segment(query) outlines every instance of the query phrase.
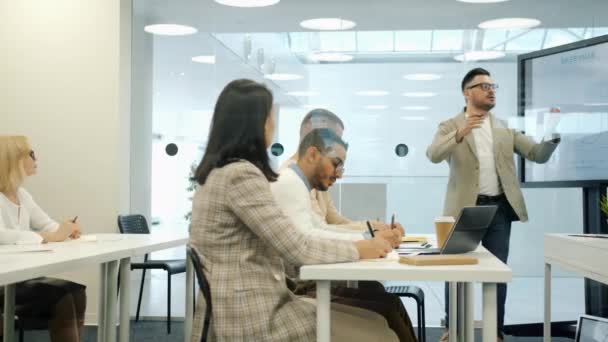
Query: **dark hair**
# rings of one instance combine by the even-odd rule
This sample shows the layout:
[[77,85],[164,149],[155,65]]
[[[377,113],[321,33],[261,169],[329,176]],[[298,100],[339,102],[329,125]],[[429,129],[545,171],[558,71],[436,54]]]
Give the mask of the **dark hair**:
[[203,185],[212,170],[242,159],[247,160],[259,168],[269,181],[275,181],[278,176],[271,168],[266,150],[265,133],[265,123],[272,110],[273,96],[270,90],[264,85],[248,79],[239,79],[231,82],[223,89],[218,98],[213,115],[207,146],[203,157],[195,172],[194,180]]
[[333,130],[326,128],[320,128],[313,130],[304,137],[301,142],[298,149],[298,155],[302,157],[310,146],[317,148],[323,155],[334,147],[332,146],[338,144],[343,146],[347,150],[349,145],[341,139]]
[[489,71],[486,70],[482,68],[476,68],[471,70],[464,76],[464,77],[461,84],[461,89],[464,93],[465,88],[476,76],[481,75],[491,76]]
[[[321,120],[325,119],[328,123],[338,125],[344,130],[344,125],[342,120],[338,116],[332,112],[328,110],[320,108],[312,110],[306,114],[301,123],[300,129],[300,133],[301,139],[304,128],[308,123],[312,123],[312,119],[321,119]],[[321,128],[320,126],[316,128]]]

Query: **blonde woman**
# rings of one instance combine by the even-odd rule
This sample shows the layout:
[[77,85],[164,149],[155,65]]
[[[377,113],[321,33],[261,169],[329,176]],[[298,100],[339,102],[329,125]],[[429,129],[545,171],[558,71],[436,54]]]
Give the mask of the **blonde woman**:
[[[36,156],[25,136],[0,136],[0,244],[57,242],[79,237],[80,227],[76,220],[68,220],[60,224],[51,219],[35,202],[32,197],[22,186],[25,178],[36,174],[37,168]],[[68,281],[44,277],[19,283],[16,287],[16,313],[22,326],[26,328],[37,328],[48,327],[51,340],[66,342],[79,341],[83,327],[86,304],[85,286]],[[4,289],[0,287],[0,307],[4,307]],[[0,320],[0,336],[4,330]]]

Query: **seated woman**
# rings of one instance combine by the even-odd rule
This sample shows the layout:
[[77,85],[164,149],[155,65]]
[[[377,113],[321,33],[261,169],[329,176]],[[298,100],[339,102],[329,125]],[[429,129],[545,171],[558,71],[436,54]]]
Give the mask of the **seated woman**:
[[[300,233],[275,203],[268,183],[278,177],[270,166],[266,150],[272,141],[274,126],[273,96],[265,86],[250,80],[237,80],[228,84],[221,93],[216,104],[206,151],[194,177],[199,185],[193,199],[190,245],[199,253],[210,285],[212,301],[212,333],[218,341],[316,341],[316,310],[314,299],[297,297],[286,286],[284,261],[295,266],[352,261],[359,259],[383,257],[392,249],[389,243],[380,238],[353,242],[317,238]],[[397,341],[396,335],[388,327],[385,319],[373,311],[332,303],[331,326],[332,341]],[[199,300],[191,341],[199,342],[204,314],[204,300]]]
[[[0,136],[0,244],[57,242],[80,237],[80,227],[76,220],[68,220],[60,224],[51,219],[35,202],[30,194],[21,186],[25,178],[36,174],[37,167],[35,154],[24,136]],[[66,342],[79,341],[82,333],[86,304],[85,286],[65,280],[43,277],[16,284],[16,313],[23,328],[41,328],[48,327],[52,342]],[[4,289],[0,286],[0,307],[4,307]],[[0,319],[0,336],[4,328]]]

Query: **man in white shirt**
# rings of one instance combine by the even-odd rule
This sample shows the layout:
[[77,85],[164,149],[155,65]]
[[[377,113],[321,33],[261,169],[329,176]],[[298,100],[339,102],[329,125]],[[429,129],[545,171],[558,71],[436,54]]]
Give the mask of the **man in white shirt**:
[[[482,241],[482,245],[502,261],[507,264],[511,226],[512,221],[527,221],[526,208],[516,175],[513,154],[514,152],[530,160],[540,163],[547,162],[559,142],[559,137],[537,143],[520,132],[510,128],[489,111],[496,105],[496,91],[498,87],[485,69],[477,68],[468,72],[462,80],[461,87],[466,103],[465,111],[441,123],[432,143],[427,150],[427,157],[434,163],[445,161],[451,166],[444,208],[444,215],[455,216],[466,206],[483,205],[497,205],[499,209],[494,219]],[[506,284],[498,284],[497,297],[498,340],[502,342],[506,296]],[[448,293],[446,285],[446,323],[448,308]],[[448,341],[448,336],[446,332],[440,341]]]
[[[310,191],[314,189],[324,192],[335,182],[335,174],[340,171],[346,158],[347,145],[333,130],[326,128],[313,130],[302,139],[298,151],[298,158],[295,163],[291,163],[282,168],[277,181],[271,183],[271,189],[277,203],[294,224],[295,228],[306,234],[324,237],[328,239],[357,241],[363,239],[371,238],[371,234],[359,232],[348,229],[328,226],[314,211],[311,204]],[[375,282],[360,282],[358,289],[349,288],[338,286],[332,289],[332,300],[341,304],[369,309],[378,313],[385,317],[389,326],[397,335],[401,341],[415,341],[415,337],[409,317],[399,298],[386,292],[382,284]],[[402,231],[398,229],[386,229],[374,232],[376,238],[381,238],[386,240],[395,247],[399,245],[402,235]],[[315,285],[308,282],[299,282],[295,291],[297,294],[313,295]]]

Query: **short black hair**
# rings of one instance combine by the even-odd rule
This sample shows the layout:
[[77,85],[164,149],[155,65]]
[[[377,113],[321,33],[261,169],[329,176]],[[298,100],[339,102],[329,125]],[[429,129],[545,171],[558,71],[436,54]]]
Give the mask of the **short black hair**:
[[240,79],[231,82],[221,91],[215,106],[207,146],[203,157],[195,172],[194,178],[200,185],[204,184],[212,170],[240,160],[246,160],[258,167],[269,181],[275,181],[278,176],[271,167],[266,149],[265,132],[265,123],[272,110],[273,96],[270,90],[264,85],[248,79]]
[[[317,120],[321,121],[325,120],[328,123],[340,126],[344,130],[344,124],[342,120],[338,116],[332,112],[326,109],[321,108],[317,108],[312,110],[306,114],[301,123],[300,130],[300,137],[302,138],[304,127],[308,124],[313,122]],[[325,128],[323,127],[315,127],[318,128]],[[312,127],[315,128],[314,124]]]
[[478,67],[469,71],[464,77],[462,80],[461,86],[461,90],[464,92],[465,88],[476,76],[480,75],[491,76],[490,72],[485,69],[481,68]]
[[323,154],[327,153],[332,149],[334,145],[338,144],[342,146],[347,150],[349,145],[337,135],[333,130],[326,128],[318,128],[320,129],[315,129],[310,132],[304,137],[300,143],[298,150],[298,155],[303,156],[308,148],[312,146],[316,148]]

